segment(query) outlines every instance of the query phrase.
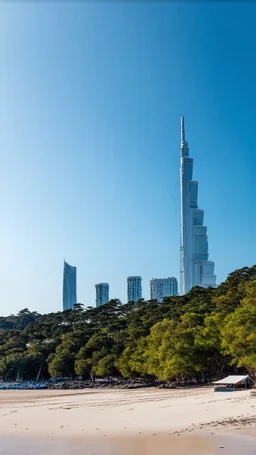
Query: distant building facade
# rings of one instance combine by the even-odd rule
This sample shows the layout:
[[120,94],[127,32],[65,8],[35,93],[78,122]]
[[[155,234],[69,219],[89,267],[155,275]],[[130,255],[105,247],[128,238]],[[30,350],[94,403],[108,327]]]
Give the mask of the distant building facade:
[[100,283],[95,285],[96,291],[96,307],[98,307],[105,304],[105,303],[109,301],[109,284],[107,283]]
[[70,265],[66,262],[64,261],[63,283],[63,310],[73,309],[75,304],[77,303],[76,277],[76,267]]
[[129,302],[133,301],[135,302],[142,298],[142,280],[141,276],[129,276],[127,279],[127,301]]
[[150,282],[150,297],[152,300],[156,300],[161,303],[164,297],[173,296],[177,296],[178,294],[178,283],[176,278],[174,277],[169,277],[167,278],[163,278],[159,279],[157,278],[153,278]]

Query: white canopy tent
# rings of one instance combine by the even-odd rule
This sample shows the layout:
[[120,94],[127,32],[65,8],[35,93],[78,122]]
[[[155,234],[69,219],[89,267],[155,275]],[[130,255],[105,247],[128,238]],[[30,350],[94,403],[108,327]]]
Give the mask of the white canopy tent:
[[241,375],[231,375],[218,381],[213,381],[214,387],[214,391],[231,391],[240,389],[244,389],[248,387],[248,383],[250,379],[248,375],[243,376]]
[[222,384],[226,385],[233,384],[233,385],[246,382],[249,378],[249,376],[248,375],[244,376],[238,375],[231,375],[227,377],[218,381],[214,381],[213,384]]

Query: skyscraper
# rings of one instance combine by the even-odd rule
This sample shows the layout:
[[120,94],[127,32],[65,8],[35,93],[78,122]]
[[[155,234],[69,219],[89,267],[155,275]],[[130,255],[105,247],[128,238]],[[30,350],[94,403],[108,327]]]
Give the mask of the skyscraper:
[[63,285],[63,310],[72,309],[77,302],[76,285],[76,267],[70,265],[64,261]]
[[142,286],[141,281],[142,283],[142,278],[139,276],[131,276],[127,278],[127,301],[129,302],[133,301],[135,302],[138,300],[142,298]]
[[154,278],[150,281],[150,298],[153,300],[157,300],[158,302],[162,302],[163,298],[163,297],[172,296],[177,296],[178,294],[178,283],[176,278],[172,277],[167,277],[169,278],[164,278],[160,279]]
[[96,307],[98,307],[104,304],[109,301],[109,284],[107,283],[100,283],[95,285],[96,291]]
[[189,157],[189,149],[188,144],[185,139],[185,132],[184,117],[181,117],[181,151],[180,174],[181,196],[181,233],[180,256],[180,294],[182,295],[188,292],[192,287],[197,285],[203,287],[216,286],[216,277],[214,274],[214,262],[209,261],[207,227],[203,225],[204,210],[198,208],[198,182],[193,179],[193,159]]

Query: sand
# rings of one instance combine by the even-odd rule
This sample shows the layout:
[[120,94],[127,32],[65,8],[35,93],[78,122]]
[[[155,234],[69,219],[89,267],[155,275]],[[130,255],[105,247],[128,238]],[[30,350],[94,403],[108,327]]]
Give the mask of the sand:
[[[211,387],[194,389],[159,390],[155,389],[125,390],[106,390],[58,391],[54,390],[36,391],[0,391],[0,431],[1,439],[0,454],[18,453],[35,453],[34,444],[40,445],[43,453],[54,454],[71,454],[98,455],[102,454],[115,455],[188,454],[192,455],[224,453],[256,455],[256,398],[250,396],[250,391],[214,393]],[[36,454],[42,453],[37,448]],[[50,440],[50,448],[46,447]],[[12,452],[9,451],[12,443]]]

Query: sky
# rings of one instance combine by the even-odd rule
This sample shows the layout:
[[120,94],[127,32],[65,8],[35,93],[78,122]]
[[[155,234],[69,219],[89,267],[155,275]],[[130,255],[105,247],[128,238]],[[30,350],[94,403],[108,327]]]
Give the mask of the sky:
[[194,162],[194,178],[199,181],[199,206],[205,209],[205,223],[208,227],[210,260],[214,260],[218,283],[224,281],[229,273],[238,268],[256,263],[256,206],[255,202],[256,146],[255,121],[256,89],[256,67],[255,2],[113,2],[0,2],[0,184],[1,212],[0,235],[1,260],[0,265],[1,289],[0,314],[5,315],[27,308],[42,313],[61,310],[62,304],[63,258],[77,267],[77,300],[86,306],[95,304],[95,283],[109,282],[111,297],[126,303],[126,278],[130,275],[142,275],[143,297],[149,298],[149,280],[153,277],[179,276],[180,206],[179,170],[180,148],[180,116],[185,115],[186,136]]

